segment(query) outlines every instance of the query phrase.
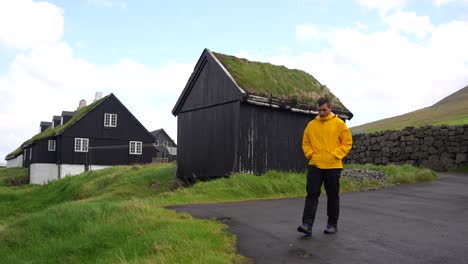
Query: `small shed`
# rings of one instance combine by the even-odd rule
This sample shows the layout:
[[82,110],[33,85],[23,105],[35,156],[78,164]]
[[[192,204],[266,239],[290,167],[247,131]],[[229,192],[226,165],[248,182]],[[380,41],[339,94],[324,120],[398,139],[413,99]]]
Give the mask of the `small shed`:
[[198,61],[189,79],[172,112],[177,117],[178,167],[177,176],[187,180],[222,177],[227,176],[234,172],[264,173],[268,170],[302,171],[306,168],[307,162],[303,155],[301,146],[304,129],[309,121],[317,116],[317,99],[325,95],[331,100],[334,113],[344,120],[349,120],[354,116],[329,89],[309,74],[303,71],[265,63],[257,62],[218,53],[205,49]]

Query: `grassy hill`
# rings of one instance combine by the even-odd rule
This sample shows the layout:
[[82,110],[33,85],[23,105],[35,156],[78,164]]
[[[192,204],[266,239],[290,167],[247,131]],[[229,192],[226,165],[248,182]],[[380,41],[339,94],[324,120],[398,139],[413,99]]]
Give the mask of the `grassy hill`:
[[468,85],[462,89],[454,93],[431,106],[405,114],[353,127],[350,129],[353,131],[372,132],[386,130],[397,130],[409,126],[438,125],[457,125],[468,124]]
[[[25,169],[0,169],[0,249],[1,263],[246,263],[246,259],[236,253],[236,237],[224,230],[228,227],[219,221],[196,219],[187,214],[177,213],[163,207],[174,204],[296,197],[305,195],[305,178],[303,173],[269,172],[261,177],[249,174],[239,174],[226,178],[196,184],[190,187],[171,190],[175,168],[175,164],[161,165],[150,164],[142,166],[118,166],[97,171],[93,171],[55,181],[43,186],[31,185],[11,186],[5,185],[13,178],[26,176]],[[385,172],[387,183],[405,183],[436,179],[432,171],[408,166],[401,167],[393,166],[373,166],[368,168]],[[340,185],[342,191],[355,191],[370,187],[376,187],[380,183],[371,181],[355,182],[342,178]]]

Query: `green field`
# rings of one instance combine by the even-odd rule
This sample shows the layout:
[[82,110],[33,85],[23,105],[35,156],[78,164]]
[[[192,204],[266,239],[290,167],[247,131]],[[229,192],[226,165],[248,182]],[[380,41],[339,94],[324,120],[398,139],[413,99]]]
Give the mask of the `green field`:
[[[191,203],[231,201],[293,197],[303,197],[305,193],[305,174],[272,171],[260,176],[245,174],[239,174],[226,178],[205,182],[200,182],[190,187],[172,190],[175,164],[162,165],[119,166],[98,171],[87,172],[80,175],[55,181],[45,186],[30,185],[14,186],[4,185],[10,179],[24,173],[22,169],[0,169],[0,249],[1,263],[245,263],[245,258],[236,253],[236,237],[225,231],[226,226],[214,220],[202,220],[193,218],[189,215],[176,212],[163,208],[167,205]],[[384,166],[357,166],[385,171],[387,184],[416,182],[437,179],[433,171],[407,166]],[[379,182],[356,182],[343,179],[341,183],[342,192],[353,191],[379,186]]]

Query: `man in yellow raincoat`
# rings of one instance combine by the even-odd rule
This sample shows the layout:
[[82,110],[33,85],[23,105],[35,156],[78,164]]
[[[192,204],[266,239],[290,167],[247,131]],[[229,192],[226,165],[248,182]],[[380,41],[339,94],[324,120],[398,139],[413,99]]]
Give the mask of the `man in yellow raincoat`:
[[339,180],[342,169],[343,169],[342,160],[349,152],[352,147],[352,137],[350,131],[344,121],[331,112],[332,107],[328,98],[320,98],[318,101],[318,116],[309,122],[304,132],[302,146],[305,157],[309,160],[307,179],[307,193],[302,220],[302,225],[297,228],[298,231],[309,235],[311,235],[313,226],[322,184],[324,183],[327,196],[327,208],[328,222],[324,233],[329,234],[337,233],[337,228],[339,213]]

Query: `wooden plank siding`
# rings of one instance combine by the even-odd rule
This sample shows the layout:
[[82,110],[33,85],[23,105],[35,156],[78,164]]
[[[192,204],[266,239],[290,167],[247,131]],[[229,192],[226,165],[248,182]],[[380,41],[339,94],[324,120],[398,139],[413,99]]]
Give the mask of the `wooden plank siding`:
[[233,102],[188,112],[180,113],[178,117],[178,177],[183,178],[207,178],[222,177],[230,174],[235,164],[235,155],[237,143],[238,127],[239,102]]
[[146,142],[142,150],[142,155],[135,155],[129,154],[129,140],[123,139],[89,138],[89,144],[90,148],[87,153],[85,152],[75,152],[74,147],[75,137],[64,137],[62,139],[62,150],[66,150],[61,152],[61,164],[82,164],[105,165],[110,165],[150,163],[154,155],[155,150],[151,143]]
[[32,159],[29,163],[53,163],[55,164],[57,160],[57,144],[56,146],[56,150],[54,151],[48,151],[48,141],[51,140],[55,140],[55,138],[51,137],[50,138],[46,138],[39,140],[32,145]]
[[248,172],[258,174],[262,174],[269,170],[296,171],[304,171],[307,165],[307,161],[304,156],[302,150],[302,142],[303,132],[308,123],[315,116],[296,113],[247,104],[241,104],[240,111],[240,118],[238,172]]

